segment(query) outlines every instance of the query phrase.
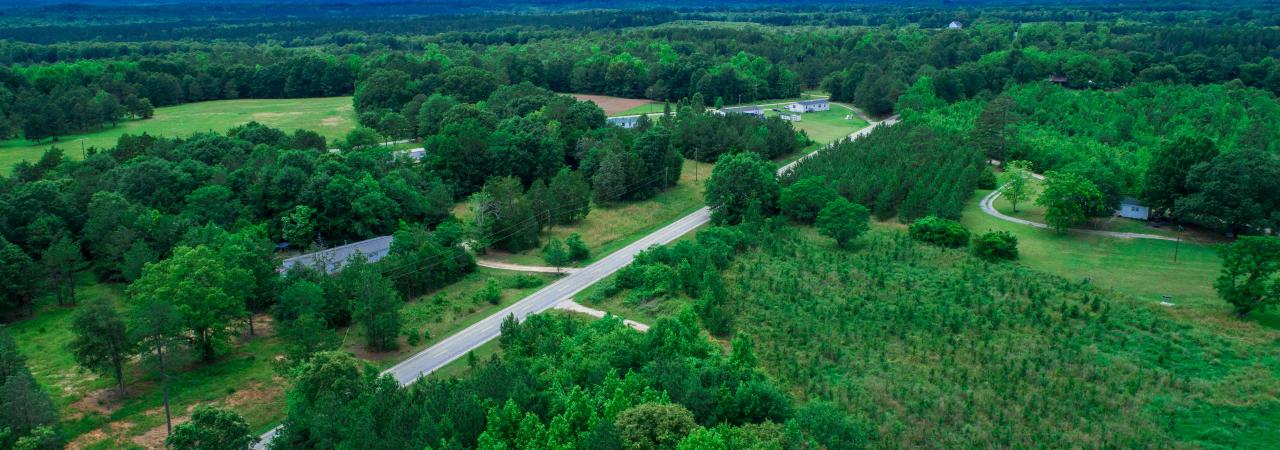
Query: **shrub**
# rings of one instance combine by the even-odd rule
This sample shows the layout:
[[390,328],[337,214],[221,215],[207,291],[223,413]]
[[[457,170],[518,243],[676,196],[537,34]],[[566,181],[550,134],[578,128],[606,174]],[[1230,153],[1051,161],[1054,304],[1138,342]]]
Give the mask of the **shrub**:
[[995,189],[997,186],[997,178],[995,173],[991,166],[986,166],[981,172],[979,176],[977,185],[979,189]]
[[590,251],[583,241],[580,234],[576,233],[572,233],[565,239],[565,244],[567,247],[569,259],[572,261],[583,261],[590,258]]
[[1007,231],[989,231],[977,237],[973,243],[973,253],[977,256],[988,261],[1011,260],[1018,258],[1017,242],[1017,238]]
[[958,222],[933,216],[928,216],[918,220],[909,227],[909,234],[915,240],[945,247],[956,248],[967,246],[971,233]]

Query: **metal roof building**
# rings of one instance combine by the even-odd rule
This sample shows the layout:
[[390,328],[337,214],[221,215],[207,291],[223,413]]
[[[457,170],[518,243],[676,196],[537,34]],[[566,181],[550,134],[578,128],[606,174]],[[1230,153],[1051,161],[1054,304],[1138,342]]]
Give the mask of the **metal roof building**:
[[320,270],[330,274],[339,271],[348,260],[357,253],[363,254],[371,263],[377,261],[388,254],[392,240],[392,236],[382,236],[367,240],[344,245],[316,252],[285,259],[282,264],[282,271],[288,271],[294,266],[300,264]]

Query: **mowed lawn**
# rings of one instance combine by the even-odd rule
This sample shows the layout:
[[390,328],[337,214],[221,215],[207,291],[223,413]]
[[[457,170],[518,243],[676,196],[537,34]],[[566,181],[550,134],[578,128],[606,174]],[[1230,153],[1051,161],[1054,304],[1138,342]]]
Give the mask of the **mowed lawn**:
[[[1208,323],[1226,329],[1238,328],[1239,324],[1231,314],[1229,305],[1218,297],[1213,284],[1220,271],[1221,264],[1214,245],[1190,241],[1175,242],[1149,239],[1124,239],[1075,233],[1062,233],[999,220],[982,212],[978,206],[979,201],[990,190],[978,190],[966,206],[961,220],[974,234],[990,230],[1009,231],[1018,238],[1019,262],[1030,267],[1078,281],[1087,281],[1154,303],[1167,300],[1174,305],[1167,309],[1176,316]],[[1271,328],[1280,328],[1280,313],[1255,313],[1246,320]]]
[[351,97],[332,97],[327,98],[225,100],[204,102],[157,108],[152,119],[125,121],[114,127],[83,134],[62,136],[55,142],[47,140],[37,144],[23,139],[0,140],[0,173],[6,173],[17,163],[24,160],[35,161],[50,147],[62,148],[68,157],[78,159],[82,157],[80,147],[112,148],[122,134],[148,134],[171,137],[184,137],[195,133],[208,131],[221,132],[238,125],[254,121],[289,132],[299,129],[313,130],[331,140],[343,136],[356,125]]
[[[1181,233],[1174,227],[1168,226],[1156,227],[1147,222],[1139,220],[1113,216],[1108,216],[1093,219],[1078,228],[1106,231],[1150,234],[1178,238],[1208,244],[1226,242],[1226,237],[1208,230],[1196,228],[1187,228]],[[1018,211],[1014,211],[1013,206],[1004,195],[997,198],[993,204],[998,211],[1009,216],[1041,223],[1047,223],[1045,218],[1046,208],[1035,203],[1042,190],[1043,181],[1032,179],[1030,183],[1032,189],[1028,199],[1018,204]]]

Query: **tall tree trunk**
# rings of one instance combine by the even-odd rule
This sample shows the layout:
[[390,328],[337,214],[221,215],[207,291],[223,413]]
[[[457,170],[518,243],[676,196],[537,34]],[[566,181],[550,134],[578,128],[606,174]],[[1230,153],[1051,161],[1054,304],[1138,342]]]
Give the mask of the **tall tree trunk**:
[[159,359],[159,367],[161,375],[162,392],[163,398],[163,403],[166,419],[166,435],[170,435],[172,431],[172,422],[168,391],[167,390],[167,375],[164,364],[164,354],[163,345],[159,345],[157,348]]
[[254,321],[253,317],[254,315],[253,311],[249,311],[247,319],[248,323],[248,329],[250,338],[251,337],[255,336]]
[[123,375],[123,355],[117,355],[113,360],[115,377],[117,381],[119,395],[123,399],[126,394],[126,390]]

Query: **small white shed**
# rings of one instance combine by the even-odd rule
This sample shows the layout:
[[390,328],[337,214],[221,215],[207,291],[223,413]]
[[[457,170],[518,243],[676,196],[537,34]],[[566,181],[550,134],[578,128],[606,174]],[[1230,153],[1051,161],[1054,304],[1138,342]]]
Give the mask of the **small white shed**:
[[1142,205],[1136,198],[1130,197],[1125,197],[1121,202],[1120,207],[1115,214],[1122,217],[1140,220],[1148,220],[1150,213],[1149,207]]

